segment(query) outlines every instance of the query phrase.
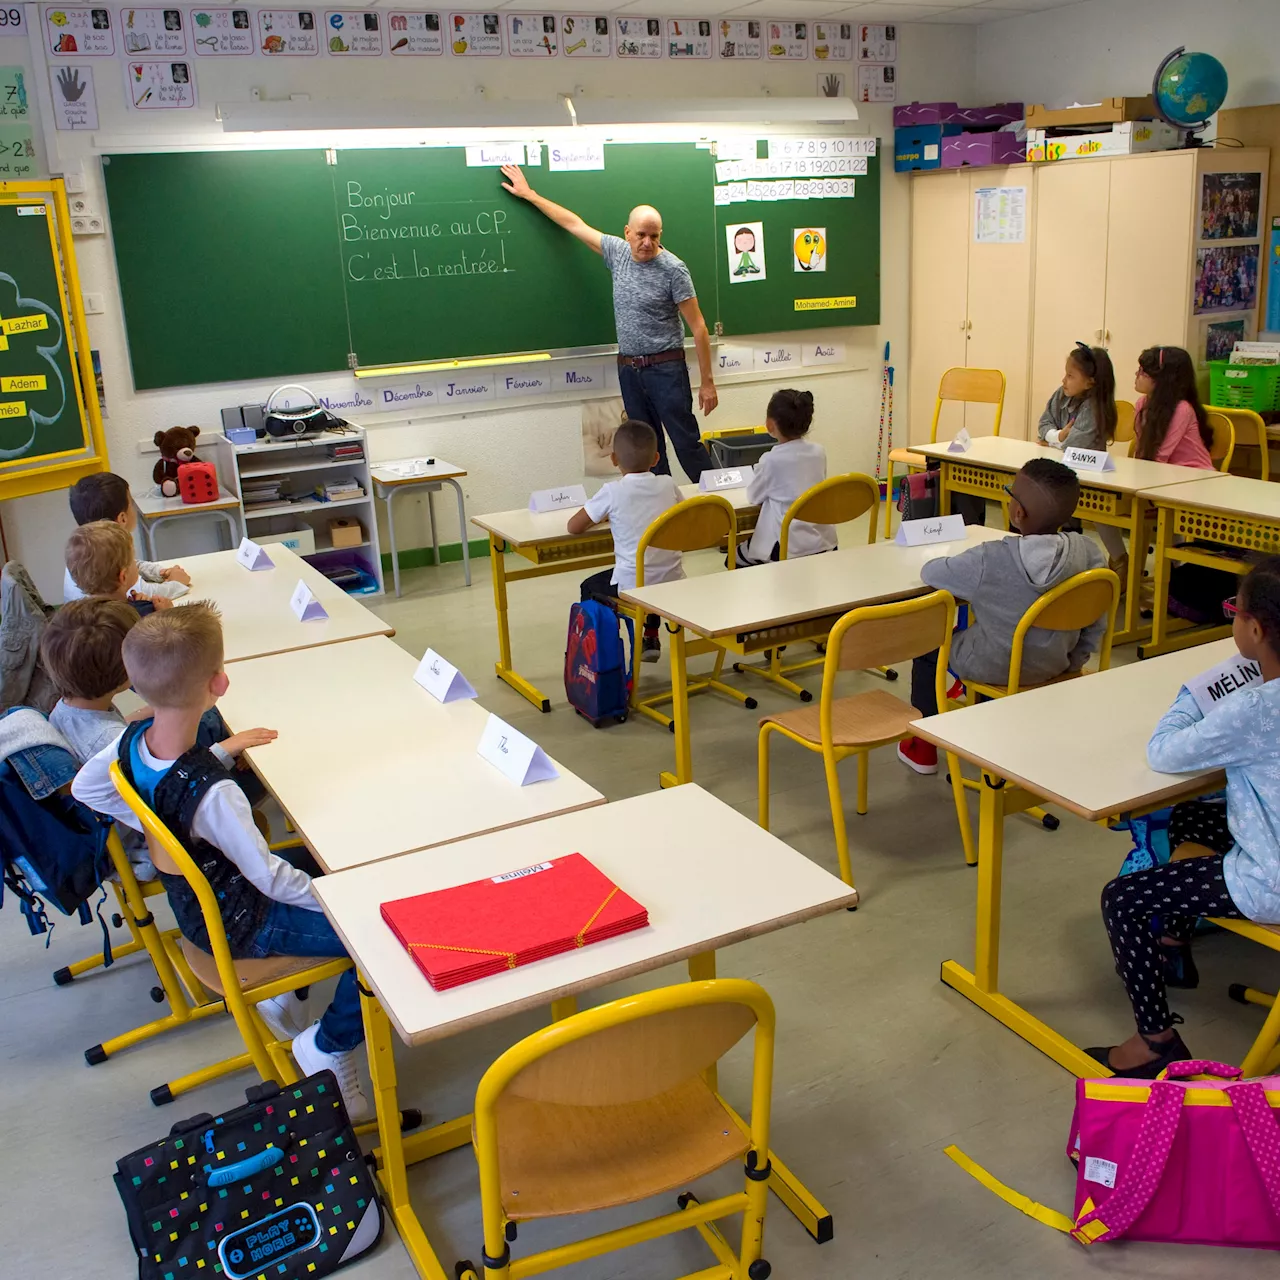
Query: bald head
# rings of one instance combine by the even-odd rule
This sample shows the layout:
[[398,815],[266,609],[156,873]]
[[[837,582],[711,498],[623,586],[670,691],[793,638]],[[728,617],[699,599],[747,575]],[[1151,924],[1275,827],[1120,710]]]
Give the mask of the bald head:
[[624,232],[624,236],[630,246],[633,258],[637,261],[650,261],[658,256],[662,248],[661,240],[663,227],[661,216],[655,208],[649,205],[637,205],[630,213]]

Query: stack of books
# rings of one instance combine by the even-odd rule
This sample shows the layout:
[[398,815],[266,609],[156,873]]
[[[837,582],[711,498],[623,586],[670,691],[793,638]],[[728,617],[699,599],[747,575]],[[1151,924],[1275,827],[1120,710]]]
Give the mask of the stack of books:
[[348,479],[326,481],[314,489],[315,497],[322,502],[331,502],[363,497],[365,491],[354,478]]
[[242,497],[246,510],[278,504],[285,500],[279,477],[251,479],[242,477]]
[[567,856],[464,885],[382,904],[381,915],[437,992],[647,926],[648,912],[578,852]]
[[363,445],[358,442],[350,441],[328,445],[327,450],[328,457],[332,459],[347,459],[362,460],[364,456]]

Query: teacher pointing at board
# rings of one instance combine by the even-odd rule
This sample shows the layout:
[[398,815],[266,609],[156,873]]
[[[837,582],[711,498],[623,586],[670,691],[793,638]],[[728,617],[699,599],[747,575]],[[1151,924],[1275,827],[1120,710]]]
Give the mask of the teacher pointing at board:
[[658,436],[659,458],[654,470],[662,475],[671,473],[663,431],[668,433],[682,468],[693,482],[713,465],[693,414],[691,385],[685,360],[683,318],[693,337],[700,367],[699,406],[705,415],[715,409],[718,399],[713,382],[709,335],[686,264],[661,246],[662,220],[656,208],[642,204],[632,210],[622,238],[603,234],[571,211],[537,194],[529,185],[519,166],[503,166],[504,190],[530,204],[604,258],[611,273],[619,353],[619,384],[628,417],[650,423]]

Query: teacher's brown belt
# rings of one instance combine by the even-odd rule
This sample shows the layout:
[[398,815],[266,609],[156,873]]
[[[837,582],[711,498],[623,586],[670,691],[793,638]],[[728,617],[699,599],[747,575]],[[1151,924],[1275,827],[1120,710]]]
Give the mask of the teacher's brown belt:
[[685,359],[685,352],[683,347],[646,355],[628,355],[618,354],[617,361],[619,365],[638,368]]

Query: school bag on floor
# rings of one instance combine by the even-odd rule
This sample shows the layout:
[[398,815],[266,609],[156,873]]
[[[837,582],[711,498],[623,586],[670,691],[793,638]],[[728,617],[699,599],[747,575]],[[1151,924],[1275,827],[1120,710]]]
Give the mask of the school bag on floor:
[[1011,1190],[952,1146],[945,1153],[1001,1198],[1028,1215],[1088,1245],[1119,1240],[1280,1249],[1280,1143],[1277,1139],[1280,1076],[1242,1081],[1240,1069],[1215,1062],[1198,1060],[1174,1063],[1155,1081],[1114,1077],[1079,1080],[1067,1154],[1078,1167],[1073,1217],[1068,1217]]
[[283,1088],[271,1081],[246,1090],[247,1104],[215,1117],[206,1113],[174,1125],[169,1135],[119,1160],[114,1180],[125,1209],[142,1280],[259,1280],[320,1280],[368,1252],[382,1236],[383,1218],[373,1178],[353,1132],[334,1074],[326,1070]]
[[597,729],[610,720],[621,723],[627,718],[631,685],[634,671],[634,621],[629,615],[620,615],[602,601],[589,600],[571,605],[566,649],[564,678],[567,701]]

